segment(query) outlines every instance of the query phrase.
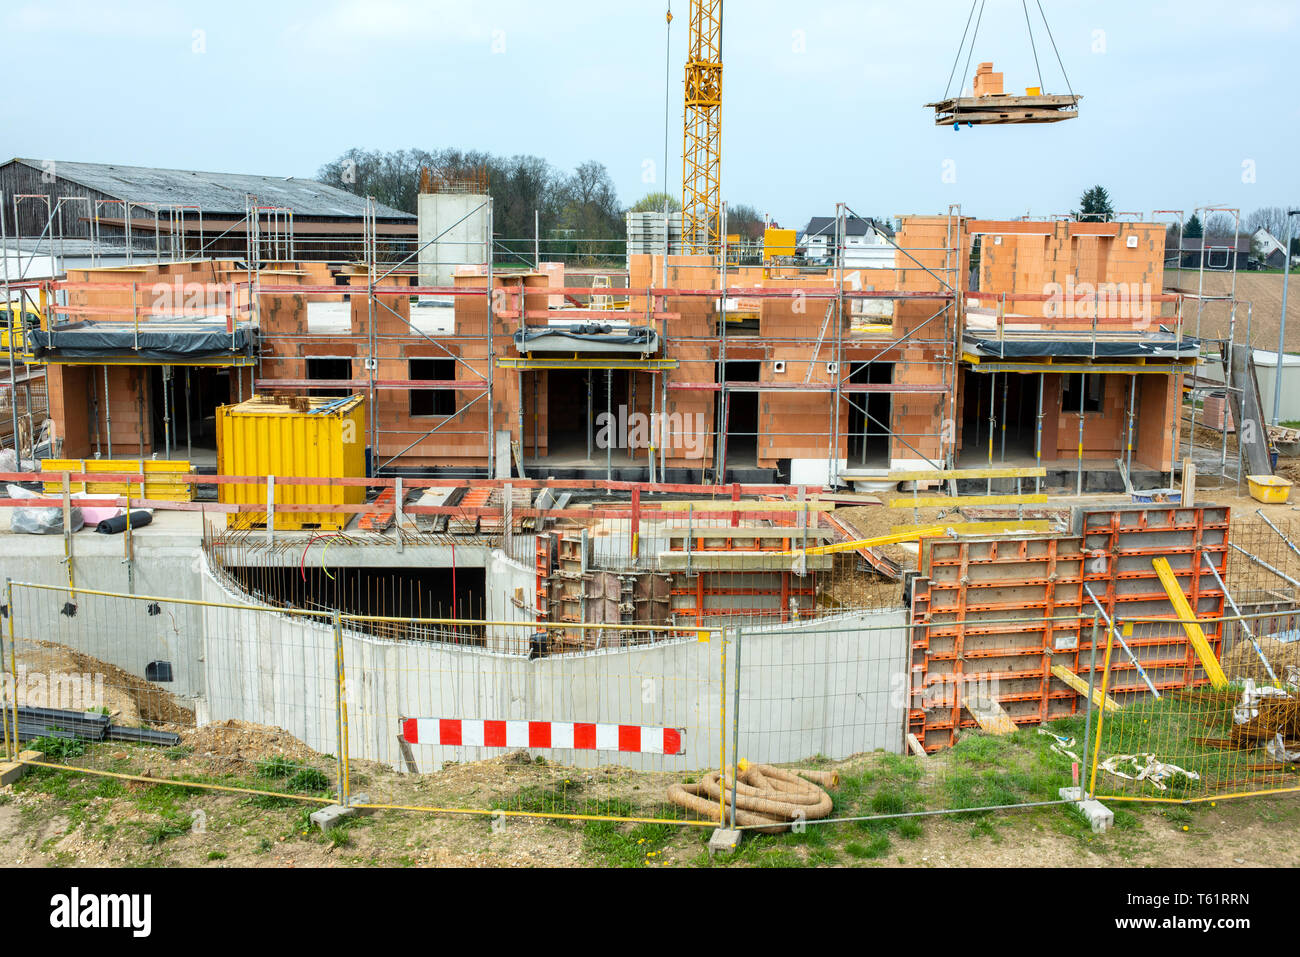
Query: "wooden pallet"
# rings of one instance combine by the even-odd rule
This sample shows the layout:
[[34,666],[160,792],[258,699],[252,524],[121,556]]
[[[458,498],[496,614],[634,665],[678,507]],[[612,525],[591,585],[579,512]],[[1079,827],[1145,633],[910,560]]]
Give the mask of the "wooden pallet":
[[990,95],[979,97],[958,97],[927,104],[926,108],[934,108],[936,126],[950,126],[958,124],[979,125],[1007,125],[1051,123],[1078,118],[1077,103],[1083,97],[1076,95],[1042,95],[1036,96]]

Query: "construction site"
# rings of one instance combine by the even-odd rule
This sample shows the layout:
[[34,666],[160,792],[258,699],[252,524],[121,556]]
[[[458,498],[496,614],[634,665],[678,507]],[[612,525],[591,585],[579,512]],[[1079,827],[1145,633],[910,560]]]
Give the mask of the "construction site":
[[[1124,799],[1196,800],[1300,790],[1300,528],[1288,499],[1300,443],[1258,383],[1253,303],[1236,298],[1237,248],[1204,244],[1194,267],[1182,261],[1182,235],[1191,216],[1243,216],[1230,207],[1004,219],[960,207],[880,221],[839,202],[816,257],[793,231],[769,226],[757,248],[730,235],[720,184],[721,2],[693,0],[685,88],[682,211],[627,212],[625,254],[610,263],[505,255],[486,175],[421,174],[416,217],[322,185],[292,198],[218,174],[71,163],[42,183],[26,159],[0,166],[0,244],[4,252],[3,510],[5,745],[16,767],[113,768],[108,750],[61,759],[30,751],[31,741],[126,741],[142,754],[274,732],[330,777],[319,803],[338,816],[390,805],[446,810],[433,799],[384,795],[378,783],[522,754],[557,770],[528,785],[552,787],[573,769],[619,768],[671,778],[663,810],[584,804],[595,818],[665,820],[730,832],[787,830],[795,805],[829,814],[844,762],[879,752],[922,766],[966,739],[1030,732],[1062,759],[1060,804],[1077,805],[1096,831]],[[932,103],[938,125],[1055,123],[1078,118],[1080,95],[1004,94],[1002,75],[979,63],[972,93]],[[109,683],[104,715],[30,692],[22,673],[56,673],[60,662]],[[529,791],[495,784],[496,806],[468,796],[458,811],[560,814],[528,804]],[[287,754],[235,744],[197,752],[250,769]],[[1141,738],[1143,723],[1175,708],[1182,737]],[[367,795],[353,788],[353,767],[372,766]],[[867,232],[880,248],[862,260],[852,239]]]

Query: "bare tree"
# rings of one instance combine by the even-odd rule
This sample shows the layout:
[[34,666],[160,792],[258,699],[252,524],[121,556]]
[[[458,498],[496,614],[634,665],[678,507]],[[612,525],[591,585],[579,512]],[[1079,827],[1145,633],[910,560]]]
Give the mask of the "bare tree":
[[[1277,206],[1257,208],[1246,217],[1244,230],[1252,234],[1261,229],[1265,229],[1281,242],[1285,242],[1288,234],[1287,209]],[[1293,225],[1292,232],[1296,231]]]
[[1204,230],[1206,239],[1221,242],[1226,241],[1231,242],[1235,237],[1237,230],[1236,220],[1232,215],[1225,213],[1213,213],[1206,218]]

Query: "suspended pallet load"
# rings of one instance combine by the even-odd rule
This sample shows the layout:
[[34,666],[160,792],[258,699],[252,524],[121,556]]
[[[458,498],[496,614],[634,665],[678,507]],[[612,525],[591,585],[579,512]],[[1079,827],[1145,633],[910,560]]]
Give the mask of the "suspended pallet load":
[[926,107],[935,109],[935,126],[955,126],[1033,124],[1052,123],[1077,118],[1078,114],[1077,104],[1082,97],[1078,95],[1027,95],[989,95],[981,97],[958,97],[927,104]]
[[1039,85],[1025,88],[1023,95],[1004,92],[1004,74],[994,71],[992,62],[978,63],[969,94],[958,89],[955,95],[949,95],[964,52],[967,58],[961,74],[968,75],[987,0],[973,0],[961,41],[943,95],[938,101],[926,104],[926,108],[935,110],[935,126],[949,125],[958,130],[964,125],[1012,125],[1054,123],[1077,118],[1080,96],[1074,92],[1040,3],[1039,8],[1043,27],[1059,67],[1067,93],[1047,94],[1028,4],[1022,2]]

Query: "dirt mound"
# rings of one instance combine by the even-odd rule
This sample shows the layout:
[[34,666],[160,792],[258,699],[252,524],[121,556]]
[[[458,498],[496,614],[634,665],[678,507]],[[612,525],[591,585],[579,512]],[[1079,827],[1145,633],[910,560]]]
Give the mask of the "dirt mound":
[[[1222,665],[1229,679],[1251,678],[1259,682],[1268,682],[1269,678],[1259,657],[1248,639],[1243,637],[1223,659]],[[1279,679],[1285,679],[1287,666],[1291,665],[1300,668],[1300,641],[1284,643],[1268,637],[1262,637],[1257,641]]]
[[304,763],[320,756],[304,743],[282,728],[231,719],[225,721],[213,722],[198,728],[180,728],[182,744],[192,747],[196,756],[228,759],[233,762],[256,762],[280,757]]
[[[147,722],[192,726],[195,720],[193,711],[178,704],[171,693],[116,666],[58,643],[28,639],[16,657],[28,672],[27,682],[19,691],[19,703],[39,706],[76,709],[107,707],[116,724],[132,726]],[[34,673],[52,676],[91,675],[92,679],[88,687],[77,686],[81,700],[59,700],[65,690],[54,676],[47,681],[33,680]],[[102,689],[102,701],[89,700],[99,696]]]

